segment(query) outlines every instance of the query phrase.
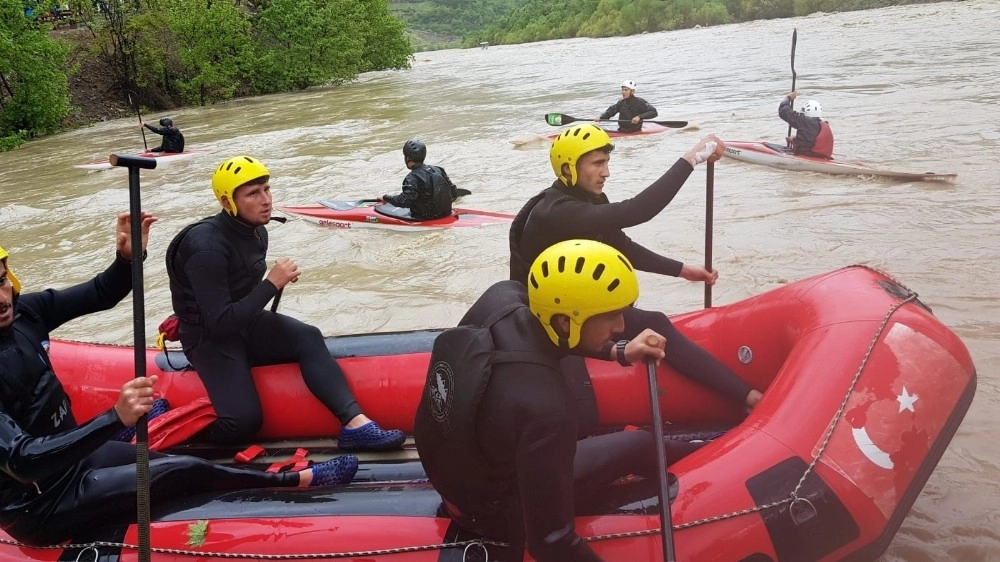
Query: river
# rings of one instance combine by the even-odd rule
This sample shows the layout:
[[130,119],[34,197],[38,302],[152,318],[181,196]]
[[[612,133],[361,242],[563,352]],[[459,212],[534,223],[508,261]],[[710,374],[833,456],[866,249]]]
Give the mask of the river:
[[[1000,197],[995,174],[1000,167],[1000,65],[1000,3],[974,0],[775,20],[618,38],[563,40],[524,45],[418,53],[411,70],[365,74],[350,84],[169,112],[198,156],[142,173],[143,206],[159,215],[145,268],[146,330],[151,336],[170,308],[162,255],[172,235],[188,222],[218,210],[209,185],[214,165],[242,152],[260,158],[270,167],[275,204],[306,204],[320,198],[365,198],[398,191],[405,170],[399,150],[406,139],[419,136],[429,144],[428,162],[444,166],[455,183],[472,191],[463,206],[512,213],[552,179],[546,143],[531,142],[516,148],[510,141],[553,132],[541,119],[549,111],[589,118],[615,101],[624,78],[637,81],[637,93],[658,107],[661,119],[688,119],[701,129],[619,140],[607,189],[613,200],[633,195],[657,177],[704,134],[712,132],[727,140],[781,140],[787,131],[776,115],[777,105],[791,87],[790,52],[792,29],[799,30],[795,63],[800,101],[818,98],[836,134],[836,157],[900,170],[958,173],[955,183],[902,183],[788,172],[731,161],[717,164],[715,181],[714,264],[721,272],[713,302],[729,303],[800,278],[858,262],[886,270],[913,289],[970,348],[980,376],[977,396],[959,431],[883,559],[887,561],[1000,561],[1000,442],[994,434],[1000,397],[1000,304],[995,282],[1000,274]],[[271,257],[291,256],[303,270],[301,280],[284,293],[282,310],[336,334],[452,326],[485,288],[507,274],[507,230],[502,226],[411,234],[377,230],[328,230],[296,220],[271,227]],[[87,172],[71,165],[142,147],[136,118],[111,121],[36,141],[0,156],[0,243],[9,250],[26,291],[83,281],[110,262],[115,213],[128,208],[127,174],[122,170]],[[691,263],[704,259],[704,169],[699,168],[665,213],[629,233],[654,250]],[[55,333],[63,339],[131,343],[131,304],[74,322]],[[641,306],[679,313],[702,306],[701,285],[643,274]],[[160,139],[146,131],[150,147]]]

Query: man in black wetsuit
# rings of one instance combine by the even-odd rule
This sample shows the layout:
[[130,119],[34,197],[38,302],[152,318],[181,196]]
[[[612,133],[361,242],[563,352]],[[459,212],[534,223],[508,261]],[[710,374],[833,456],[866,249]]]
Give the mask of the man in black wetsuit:
[[263,423],[262,408],[251,373],[251,366],[297,362],[308,389],[342,422],[338,445],[345,451],[398,449],[406,439],[401,430],[385,430],[364,415],[336,361],[330,355],[319,329],[288,316],[264,308],[289,282],[296,282],[301,272],[290,258],[279,258],[268,272],[267,267],[268,232],[264,226],[270,221],[272,206],[268,169],[259,161],[245,155],[223,161],[212,176],[212,188],[223,209],[217,214],[197,222],[182,230],[169,245],[166,258],[174,314],[179,318],[179,336],[183,349],[205,386],[219,418],[200,433],[200,437],[219,444],[243,444],[252,440]]
[[[494,363],[488,379],[463,358],[463,349],[450,349],[447,343],[435,343],[427,385],[422,395],[415,424],[415,435],[428,478],[443,498],[446,513],[468,531],[510,543],[509,561],[520,561],[525,547],[538,562],[596,562],[602,559],[574,532],[574,502],[628,474],[657,478],[655,436],[647,430],[623,431],[578,440],[585,421],[558,361],[567,355],[588,356],[629,364],[649,358],[659,361],[664,355],[665,338],[648,329],[629,340],[611,341],[625,330],[624,312],[639,296],[638,280],[628,260],[612,247],[590,240],[569,240],[542,251],[531,267],[527,284],[502,280],[488,289],[461,319],[460,326],[489,326],[497,358],[512,352],[531,359]],[[667,439],[667,463],[673,463],[700,445]],[[482,393],[466,393],[462,382],[482,377]],[[444,332],[437,342],[450,341]],[[646,338],[654,337],[657,345],[649,345]]]
[[[551,186],[529,200],[515,218],[510,229],[511,279],[523,283],[527,282],[528,267],[544,248],[562,240],[581,238],[601,241],[617,249],[639,270],[714,284],[719,273],[699,265],[685,264],[655,253],[633,241],[621,229],[648,222],[664,209],[678,192],[697,164],[720,158],[724,149],[723,143],[713,135],[706,137],[681,158],[662,176],[633,198],[611,204],[603,189],[609,174],[610,154],[614,147],[607,133],[598,127],[588,124],[566,130],[554,141],[550,151],[550,162],[557,179]],[[760,399],[761,394],[676,329],[665,314],[631,307],[625,313],[625,338],[649,327],[666,338],[669,351],[666,356],[667,363],[680,373],[720,391],[752,409]]]
[[618,115],[620,120],[618,130],[624,132],[635,132],[641,130],[643,120],[655,118],[658,114],[657,110],[644,99],[635,96],[636,84],[631,80],[624,80],[621,86],[622,98],[597,117],[595,121],[603,120]]
[[421,140],[413,139],[404,143],[403,152],[405,165],[410,171],[404,179],[402,193],[395,195],[384,195],[382,200],[398,207],[409,208],[411,217],[423,220],[434,220],[452,215],[452,201],[458,197],[457,189],[442,167],[424,164],[427,152],[425,144]]
[[[136,448],[130,444],[112,440],[116,433],[135,423],[153,407],[156,376],[133,378],[123,385],[116,405],[81,425],[75,420],[68,397],[48,358],[49,333],[68,321],[86,314],[111,309],[131,292],[131,261],[135,256],[130,242],[129,215],[123,212],[117,219],[116,256],[110,267],[91,280],[72,287],[22,295],[20,282],[11,270],[7,251],[0,247],[0,526],[14,538],[32,545],[56,544],[99,525],[126,524],[136,522]],[[277,474],[215,465],[199,458],[150,452],[150,491],[153,502],[200,492],[283,486],[335,485],[349,482],[357,468],[357,457],[346,455],[298,472]],[[141,229],[144,248],[150,226],[157,218],[143,212]]]
[[165,117],[159,120],[160,127],[153,126],[146,123],[141,123],[140,128],[144,127],[163,137],[161,145],[151,149],[151,152],[180,153],[184,151],[185,140],[183,134],[174,126],[171,118]]

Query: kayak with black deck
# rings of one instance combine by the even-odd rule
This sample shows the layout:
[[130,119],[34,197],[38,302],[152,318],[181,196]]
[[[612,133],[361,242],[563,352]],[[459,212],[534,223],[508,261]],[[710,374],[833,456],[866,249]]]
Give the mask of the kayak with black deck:
[[774,143],[739,141],[725,141],[725,156],[744,162],[764,165],[786,170],[815,172],[838,175],[853,175],[886,178],[901,181],[953,181],[957,174],[927,172],[923,173],[905,172],[873,168],[865,165],[846,162],[815,156],[798,155],[790,152],[783,146]]

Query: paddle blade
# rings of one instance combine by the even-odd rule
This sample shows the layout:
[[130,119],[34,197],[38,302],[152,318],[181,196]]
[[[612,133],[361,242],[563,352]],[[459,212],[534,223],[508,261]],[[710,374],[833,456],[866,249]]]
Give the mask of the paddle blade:
[[550,113],[545,115],[545,119],[548,124],[552,126],[559,126],[566,125],[579,120],[564,114],[558,113]]
[[669,128],[684,128],[688,126],[688,121],[650,121],[650,122],[662,125]]

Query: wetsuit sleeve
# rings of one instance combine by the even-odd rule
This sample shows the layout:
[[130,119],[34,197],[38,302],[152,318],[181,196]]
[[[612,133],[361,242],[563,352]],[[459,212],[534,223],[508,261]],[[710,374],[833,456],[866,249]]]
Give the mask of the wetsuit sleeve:
[[794,110],[792,106],[792,100],[786,96],[780,104],[778,114],[781,119],[796,129],[801,129],[807,127],[807,118],[802,114]]
[[419,188],[420,180],[414,172],[410,172],[403,180],[402,194],[384,197],[387,202],[398,207],[410,208],[415,201],[419,198]]
[[676,277],[680,275],[683,263],[656,253],[635,242],[624,233],[619,230],[606,236],[604,242],[616,248],[624,254],[636,269],[643,271],[664,275]]
[[597,205],[565,196],[557,203],[552,205],[550,215],[546,220],[547,226],[561,231],[561,240],[579,237],[593,237],[594,233],[617,230],[641,224],[649,221],[659,213],[671,202],[693,170],[692,166],[685,160],[681,158],[662,176],[634,197],[619,202]]
[[35,482],[57,474],[62,474],[109,440],[115,433],[124,427],[113,410],[109,410],[90,421],[67,432],[44,437],[36,438],[24,432],[6,412],[0,410],[0,470],[22,483]]
[[165,129],[145,123],[144,122],[144,126],[153,132],[161,136],[165,134]]
[[[213,336],[236,333],[249,325],[253,319],[277,293],[277,287],[265,278],[242,299],[234,301],[227,281],[229,277],[228,266],[230,258],[225,250],[204,246],[195,249],[184,265],[184,272],[190,283],[204,326]],[[188,235],[184,242],[196,238]],[[239,260],[238,256],[231,259]]]
[[657,110],[650,104],[646,100],[642,99],[642,112],[637,115],[643,120],[647,120],[650,119],[655,118],[658,114]]
[[576,449],[577,427],[568,416],[559,415],[539,419],[525,425],[519,438],[515,463],[524,520],[526,546],[533,557],[539,562],[601,562],[600,558],[575,532],[574,517],[573,461]]
[[600,119],[608,119],[616,115],[620,112],[621,106],[625,99],[623,98],[608,108],[605,112],[600,115]]
[[91,280],[62,290],[48,289],[42,292],[29,294],[22,297],[21,304],[30,308],[38,315],[47,331],[52,331],[68,321],[87,314],[111,309],[125,298],[131,290],[131,262],[117,256],[113,263],[104,271]]

